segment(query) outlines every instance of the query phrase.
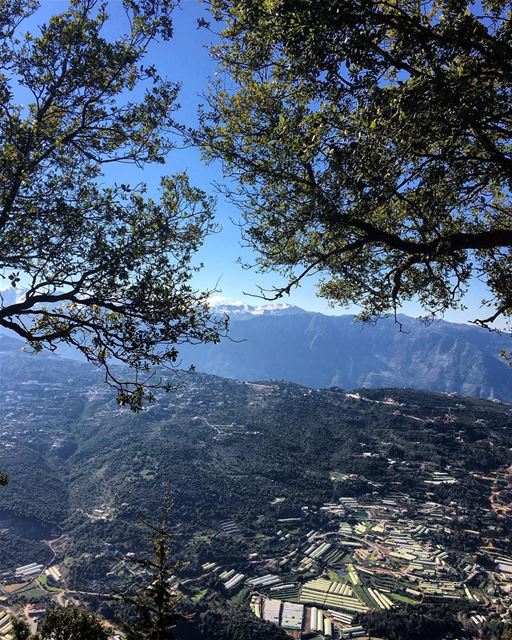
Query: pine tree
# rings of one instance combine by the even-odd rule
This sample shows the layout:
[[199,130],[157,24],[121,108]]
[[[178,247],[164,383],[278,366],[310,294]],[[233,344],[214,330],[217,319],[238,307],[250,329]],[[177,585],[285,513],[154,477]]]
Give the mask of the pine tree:
[[171,497],[166,497],[162,509],[159,523],[155,525],[146,520],[141,520],[142,525],[148,529],[152,548],[152,556],[144,558],[133,558],[133,562],[149,574],[146,586],[133,595],[120,594],[121,598],[135,613],[134,620],[123,622],[123,630],[126,635],[127,640],[175,640],[173,630],[177,623],[187,618],[177,609],[181,598],[174,585],[175,573],[180,563],[171,560],[170,542],[174,535],[170,530],[169,519],[173,504]]

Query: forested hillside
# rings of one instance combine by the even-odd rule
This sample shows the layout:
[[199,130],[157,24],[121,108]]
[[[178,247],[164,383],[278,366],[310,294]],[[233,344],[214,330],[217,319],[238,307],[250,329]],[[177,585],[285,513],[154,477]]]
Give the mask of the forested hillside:
[[[0,492],[1,527],[0,568],[8,575],[16,564],[59,561],[67,590],[99,594],[136,584],[138,577],[130,572],[123,558],[145,549],[145,534],[137,519],[157,517],[167,484],[174,495],[175,556],[184,563],[181,575],[184,592],[194,599],[199,622],[221,614],[226,593],[215,574],[203,567],[235,568],[247,577],[275,570],[284,557],[291,563],[301,539],[310,529],[335,533],[339,522],[330,511],[343,500],[378,501],[397,494],[408,517],[417,518],[418,505],[437,503],[452,521],[449,529],[431,525],[435,542],[461,555],[460,562],[475,562],[480,545],[491,539],[498,553],[510,553],[510,520],[502,519],[509,503],[506,470],[512,462],[512,416],[509,405],[440,394],[394,389],[347,393],[338,388],[314,390],[288,383],[246,383],[200,374],[180,374],[177,393],[165,395],[138,415],[117,406],[112,394],[87,365],[52,356],[33,356],[20,352],[18,342],[1,339],[2,354],[9,366],[0,368],[4,414],[0,431],[0,468],[10,473],[11,483]],[[251,615],[246,605],[229,617],[246,628]],[[353,526],[365,509],[358,508],[346,521]],[[231,606],[243,605],[248,589],[234,599]],[[47,540],[59,538],[59,549],[48,547]],[[467,531],[481,531],[484,538],[476,541]],[[110,607],[90,596],[105,614]]]

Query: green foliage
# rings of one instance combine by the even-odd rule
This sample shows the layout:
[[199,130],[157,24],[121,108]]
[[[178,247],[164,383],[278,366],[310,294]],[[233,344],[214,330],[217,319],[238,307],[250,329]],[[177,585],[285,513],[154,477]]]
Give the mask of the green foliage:
[[274,297],[281,297],[310,273],[319,272],[323,277],[320,293],[336,303],[361,303],[363,319],[394,312],[403,302],[417,297],[429,315],[459,306],[462,296],[476,276],[488,284],[496,313],[477,321],[484,326],[512,313],[510,292],[512,232],[510,228],[512,163],[511,58],[510,4],[502,0],[482,2],[478,9],[468,0],[361,2],[350,0],[300,0],[213,0],[211,6],[223,32],[221,44],[212,51],[229,80],[222,77],[214,84],[199,136],[207,157],[222,159],[227,176],[238,181],[230,194],[243,209],[247,242],[259,253],[259,266],[264,270],[280,269],[288,283],[273,291]]
[[[178,359],[177,345],[186,342],[216,341],[223,324],[210,318],[206,293],[196,292],[189,282],[195,270],[190,259],[212,227],[213,201],[203,192],[191,186],[184,173],[162,178],[158,200],[147,196],[145,185],[104,184],[103,167],[114,162],[131,162],[142,168],[148,163],[162,163],[173,146],[171,133],[180,129],[173,117],[178,85],[160,77],[153,66],[143,64],[145,54],[154,40],[171,38],[174,0],[149,0],[142,3],[124,1],[126,33],[112,41],[104,33],[112,31],[106,5],[95,0],[72,0],[65,12],[51,17],[38,31],[23,33],[23,18],[37,10],[33,1],[4,2],[0,27],[0,96],[3,107],[0,116],[0,272],[14,288],[23,276],[29,287],[24,299],[17,301],[1,300],[0,326],[24,337],[35,351],[67,343],[104,371],[106,381],[117,389],[119,402],[137,410],[155,387],[168,388],[168,384],[150,376],[156,365],[173,365]],[[14,103],[13,89],[18,86],[29,97],[26,105]],[[111,365],[116,362],[129,365],[135,373],[127,378]]]
[[483,640],[512,640],[512,625],[505,623],[497,616],[491,616],[484,622],[479,630],[480,636]]
[[[11,568],[23,565],[28,556],[34,562],[45,564],[50,561],[52,556],[51,551],[46,543],[31,539],[30,528],[33,524],[30,520],[21,520],[15,523],[19,526],[18,535],[10,532],[0,534],[0,566],[4,568]],[[2,525],[6,524],[5,518],[2,518]]]
[[177,640],[286,640],[290,638],[284,630],[271,623],[256,619],[246,607],[230,607],[227,612],[225,607],[209,608],[194,619],[193,625],[184,626],[182,630],[178,629]]
[[14,640],[30,640],[32,637],[29,625],[23,620],[15,617],[11,617],[11,621],[13,629],[12,630],[14,636]]
[[178,610],[178,605],[181,599],[174,586],[175,572],[179,564],[171,560],[170,553],[170,542],[172,535],[169,526],[169,519],[173,501],[166,495],[159,524],[155,525],[147,521],[141,521],[150,536],[152,551],[152,557],[138,558],[133,559],[134,563],[148,574],[147,584],[144,588],[139,587],[133,595],[121,594],[122,600],[134,610],[136,620],[124,622],[123,629],[127,640],[175,640],[174,628],[179,621],[185,618]]
[[52,468],[52,464],[42,455],[27,447],[18,447],[12,450],[0,450],[0,468],[4,469],[10,476],[10,483],[2,491],[1,507],[9,511],[13,519],[30,520],[40,523],[41,529],[51,528],[54,523],[59,523],[67,514],[67,498],[65,485],[58,469]]
[[49,612],[41,624],[38,633],[33,640],[107,640],[112,637],[112,633],[106,628],[98,616],[81,609],[68,608],[66,609],[54,609]]
[[98,616],[83,609],[67,608],[65,609],[53,609],[48,612],[39,627],[38,632],[35,636],[31,634],[29,625],[20,618],[12,618],[14,640],[107,640],[112,637],[112,633],[105,626]]
[[440,605],[430,606],[407,605],[404,609],[393,611],[383,611],[366,613],[360,616],[361,622],[371,635],[375,635],[390,640],[443,640],[448,633],[458,635],[462,630],[456,618],[458,608]]

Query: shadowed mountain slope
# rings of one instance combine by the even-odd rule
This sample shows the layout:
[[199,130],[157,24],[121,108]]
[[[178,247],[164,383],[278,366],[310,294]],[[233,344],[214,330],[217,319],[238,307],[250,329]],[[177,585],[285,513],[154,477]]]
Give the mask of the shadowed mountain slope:
[[331,316],[283,307],[266,311],[231,306],[227,309],[231,317],[230,340],[225,340],[219,345],[185,347],[182,351],[184,365],[194,364],[199,371],[244,380],[283,379],[316,388],[334,386],[350,389],[358,387],[403,387],[452,392],[479,397],[512,401],[512,370],[499,354],[512,346],[509,336],[491,333],[473,326],[439,321],[427,325],[412,318],[401,316],[403,330],[391,319],[380,320],[374,326],[355,322],[353,315]]

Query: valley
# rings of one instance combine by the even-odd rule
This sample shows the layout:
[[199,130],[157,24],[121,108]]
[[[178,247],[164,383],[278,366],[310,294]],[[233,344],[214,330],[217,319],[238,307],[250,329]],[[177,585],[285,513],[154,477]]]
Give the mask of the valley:
[[1,603],[18,612],[30,605],[36,613],[55,601],[90,605],[115,623],[116,603],[108,594],[137,588],[145,577],[129,560],[147,551],[147,538],[138,518],[157,519],[167,486],[173,491],[173,554],[181,566],[175,577],[193,621],[178,631],[182,638],[244,638],[384,637],[398,627],[405,637],[498,637],[499,629],[509,622],[512,584],[512,554],[510,512],[512,501],[512,408],[504,403],[402,389],[311,389],[290,383],[233,381],[209,375],[180,373],[176,393],[163,395],[138,415],[118,407],[94,370],[85,365],[55,356],[31,356],[4,342],[0,346],[6,367],[0,368],[3,415],[0,431],[0,469],[10,475],[11,483],[0,491],[2,522],[0,556]]

